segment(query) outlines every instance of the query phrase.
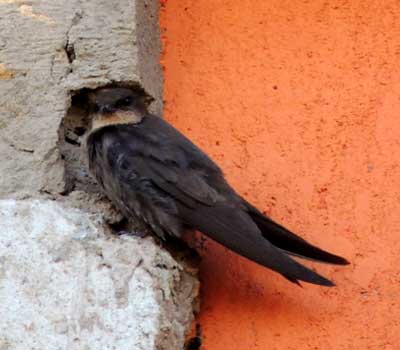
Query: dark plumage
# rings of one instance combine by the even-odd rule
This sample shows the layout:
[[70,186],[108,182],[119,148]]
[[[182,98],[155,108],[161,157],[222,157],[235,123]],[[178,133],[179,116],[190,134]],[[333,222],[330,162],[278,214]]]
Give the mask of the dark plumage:
[[96,91],[91,95],[93,118],[93,126],[87,140],[90,170],[109,197],[125,216],[139,218],[149,225],[156,234],[162,238],[166,235],[181,236],[184,227],[199,230],[221,244],[241,255],[281,274],[293,282],[303,281],[326,286],[333,286],[332,282],[294,260],[288,255],[294,255],[322,262],[342,265],[349,264],[345,259],[317,248],[273,221],[237,194],[225,180],[220,169],[210,158],[183,135],[162,119],[147,113],[145,97],[126,88],[104,88]]

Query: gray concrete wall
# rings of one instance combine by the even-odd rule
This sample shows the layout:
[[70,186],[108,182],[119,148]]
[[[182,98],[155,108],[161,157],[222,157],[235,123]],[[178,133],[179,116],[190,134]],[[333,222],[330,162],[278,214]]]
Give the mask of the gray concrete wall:
[[[162,114],[162,74],[159,63],[160,43],[158,23],[158,2],[154,0],[39,0],[35,1],[13,0],[0,0],[0,197],[1,201],[0,227],[8,233],[0,235],[0,295],[7,300],[7,305],[2,305],[0,326],[0,349],[14,343],[13,349],[27,349],[34,339],[37,344],[48,344],[46,349],[79,348],[74,342],[94,348],[126,349],[117,341],[118,333],[140,345],[129,345],[133,349],[177,349],[183,346],[184,334],[190,325],[193,315],[191,305],[197,294],[198,281],[185,263],[177,261],[149,237],[144,241],[131,237],[117,238],[111,236],[104,222],[116,223],[122,218],[103,195],[86,170],[85,157],[82,148],[88,121],[77,96],[82,89],[114,84],[139,86],[156,99],[151,108],[158,114]],[[106,264],[116,282],[103,297],[112,315],[122,314],[121,318],[106,324],[103,306],[87,295],[87,288],[78,287],[76,278],[82,279],[80,269],[95,271],[101,259],[89,257],[96,245],[106,250],[122,249],[126,257],[126,266],[121,271],[118,255],[110,255]],[[158,295],[147,300],[156,311],[153,319],[146,316],[147,309],[140,314],[141,303],[132,295],[130,301],[121,305],[116,302],[119,285],[129,271],[135,271],[134,261],[150,250],[145,271],[157,266],[165,266],[161,274],[149,273],[145,280],[131,278],[129,284],[134,290],[144,283],[149,295]],[[91,237],[85,244],[67,244],[70,250],[66,264],[49,258],[57,248],[61,236],[65,237],[65,242],[73,242],[77,229],[83,237],[91,230],[103,233]],[[86,312],[96,314],[96,322],[90,321],[84,332],[72,321],[63,328],[69,331],[58,339],[58,319],[86,318]],[[141,317],[151,322],[150,328],[139,336],[155,340],[150,342],[137,338],[139,333],[126,328],[126,323],[140,322]],[[90,292],[97,295],[103,293],[104,281],[87,273],[83,278],[90,279]],[[80,311],[74,308],[74,298],[91,301]],[[24,283],[32,279],[33,286],[29,296],[21,297],[26,291]],[[48,306],[58,304],[66,306],[66,312]],[[51,226],[40,224],[47,220],[57,224]],[[44,300],[39,289],[44,286],[46,291]],[[25,328],[29,327],[29,336],[23,336]],[[61,341],[47,342],[47,336]],[[67,284],[68,293],[63,293],[63,284]],[[88,223],[87,227],[78,225],[79,221]],[[5,330],[11,337],[1,337]]]

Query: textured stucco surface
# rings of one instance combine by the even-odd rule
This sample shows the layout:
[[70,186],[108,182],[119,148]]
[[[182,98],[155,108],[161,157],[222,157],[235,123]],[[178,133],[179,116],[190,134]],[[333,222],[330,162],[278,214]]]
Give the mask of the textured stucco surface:
[[123,350],[182,349],[186,329],[192,318],[192,302],[197,293],[197,283],[193,275],[189,274],[186,267],[175,260],[149,237],[145,239],[126,236],[116,237],[104,232],[99,217],[87,214],[79,210],[60,205],[54,201],[25,201],[1,200],[0,205],[0,349],[24,350],[29,349],[119,349]]
[[205,243],[202,266],[202,311],[199,320],[204,338],[204,349],[267,349],[274,350],[301,349],[398,349],[400,342],[400,276],[399,272],[400,194],[400,82],[400,3],[396,1],[321,1],[212,1],[171,0],[162,2],[161,22],[164,40],[165,96],[165,117],[213,156],[222,167],[231,183],[245,196],[273,217],[310,240],[350,259],[352,265],[344,269],[320,264],[317,269],[338,283],[338,288],[327,289],[306,285],[302,288],[292,285],[274,274],[236,256],[209,241]]

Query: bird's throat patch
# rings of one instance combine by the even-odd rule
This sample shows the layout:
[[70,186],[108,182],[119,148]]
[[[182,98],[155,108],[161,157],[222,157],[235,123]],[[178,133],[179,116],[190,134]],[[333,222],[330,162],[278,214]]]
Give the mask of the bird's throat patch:
[[93,131],[109,125],[126,124],[135,124],[139,123],[143,119],[143,115],[141,113],[132,111],[118,111],[113,113],[107,114],[94,114],[92,121],[92,126],[91,131]]

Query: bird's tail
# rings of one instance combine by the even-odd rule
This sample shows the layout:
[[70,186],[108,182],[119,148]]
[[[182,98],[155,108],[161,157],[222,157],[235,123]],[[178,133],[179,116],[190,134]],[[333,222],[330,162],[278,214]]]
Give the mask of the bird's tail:
[[239,254],[259,264],[269,268],[279,273],[292,282],[297,284],[301,281],[326,286],[333,286],[334,283],[291,258],[284,252],[280,249],[289,249],[294,250],[294,247],[285,245],[275,239],[276,246],[263,236],[256,224],[250,215],[240,209],[235,209],[231,207],[219,206],[211,207],[203,206],[194,211],[185,209],[182,213],[190,226],[204,233],[216,241]]
[[291,255],[320,262],[339,265],[346,265],[350,263],[347,260],[337,255],[332,254],[317,247],[309,243],[305,240],[278,224],[261,213],[254,207],[252,205],[248,204],[249,211],[247,211],[262,233],[265,239],[267,240],[276,247],[286,252]]

